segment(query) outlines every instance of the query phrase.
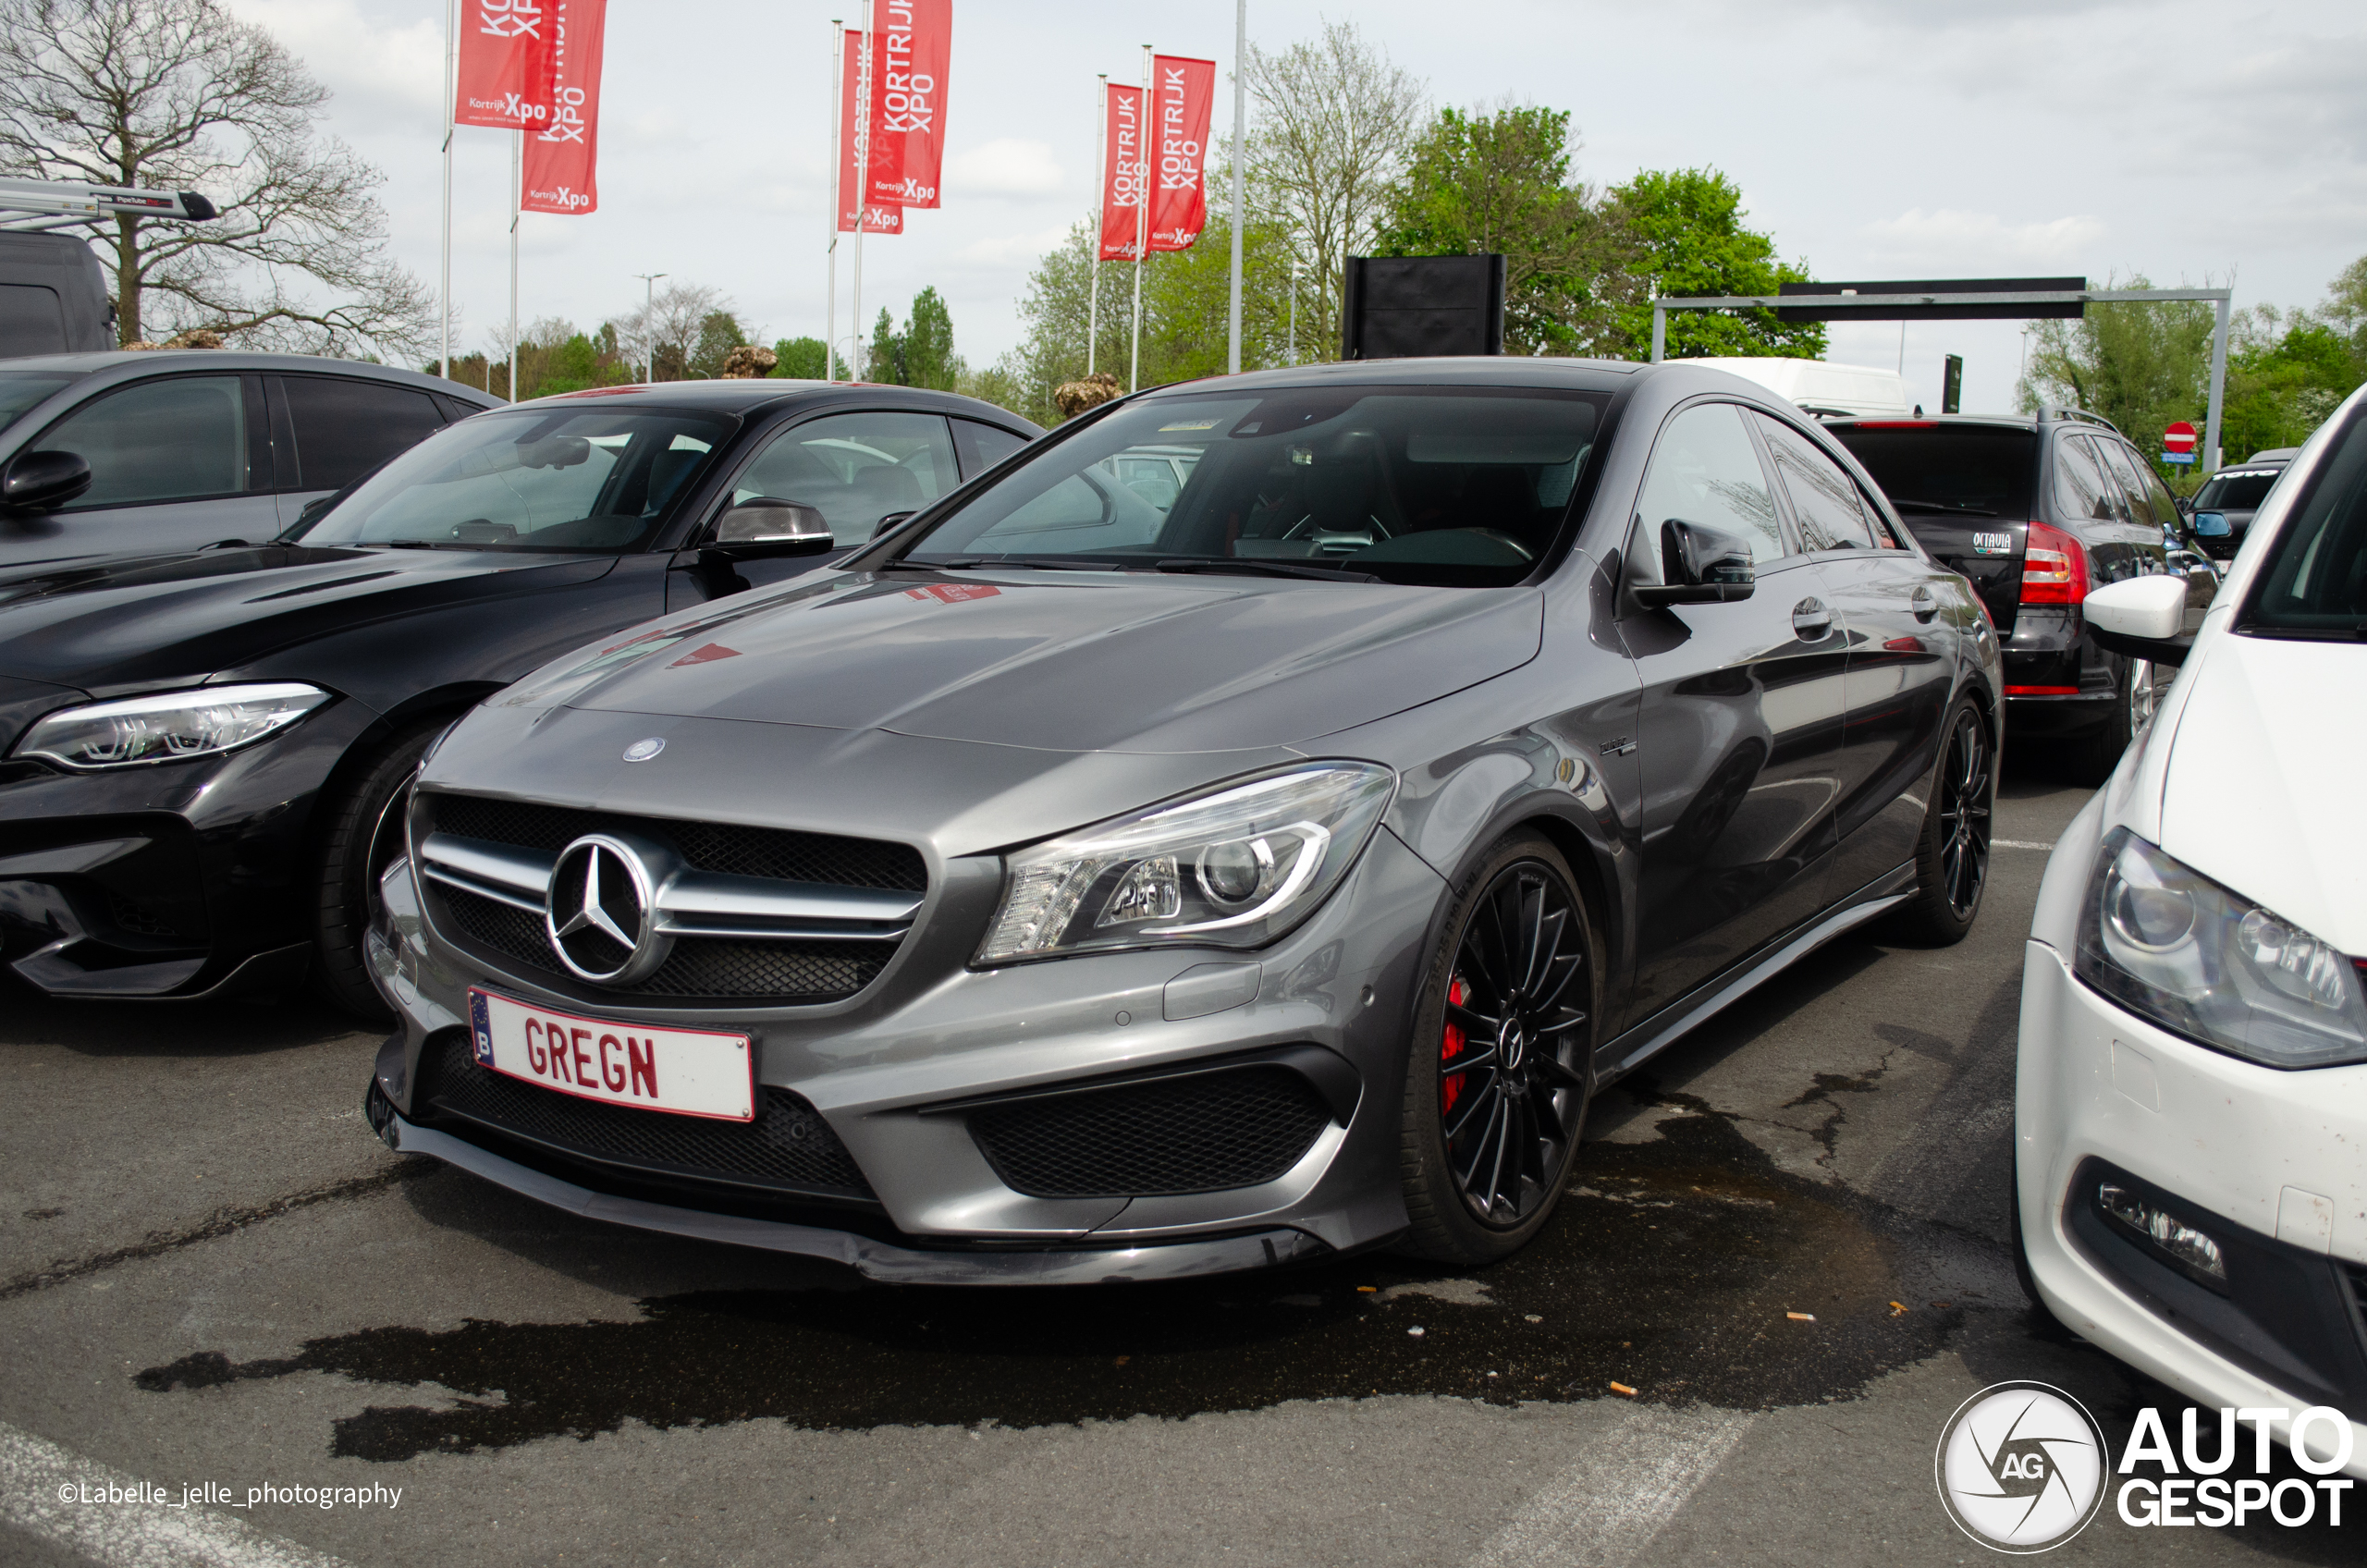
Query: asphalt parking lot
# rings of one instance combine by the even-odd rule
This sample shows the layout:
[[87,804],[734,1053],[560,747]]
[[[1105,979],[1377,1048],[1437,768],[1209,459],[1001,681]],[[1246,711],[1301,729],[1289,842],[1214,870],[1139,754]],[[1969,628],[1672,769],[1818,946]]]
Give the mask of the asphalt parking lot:
[[[2072,1390],[2121,1442],[2144,1405],[2176,1421],[2183,1402],[2024,1309],[2005,1251],[2012,1071],[2022,939],[2048,845],[2086,794],[2029,769],[2007,773],[1989,904],[1966,944],[1939,951],[1887,947],[1879,931],[1834,944],[1602,1097],[1568,1198],[1535,1248],[1493,1270],[1457,1278],[1380,1257],[1180,1287],[975,1292],[865,1286],[832,1268],[591,1225],[381,1147],[358,1109],[375,1040],[298,998],[166,1011],[50,1004],[9,987],[0,1005],[0,1562],[761,1563],[1881,1563],[1981,1561],[1933,1495],[1932,1448],[1950,1412],[1988,1383],[2036,1378]],[[2134,1530],[2107,1509],[2057,1562],[2356,1562],[2344,1532],[2321,1528]],[[357,1488],[373,1501],[255,1501],[262,1488]],[[58,1501],[59,1487],[133,1488],[132,1501]]]

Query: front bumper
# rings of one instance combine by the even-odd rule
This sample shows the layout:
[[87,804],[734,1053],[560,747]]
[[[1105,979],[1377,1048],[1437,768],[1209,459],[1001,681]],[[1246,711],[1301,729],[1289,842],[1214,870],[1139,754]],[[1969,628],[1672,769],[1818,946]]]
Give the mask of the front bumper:
[[178,998],[290,985],[300,979],[309,961],[311,933],[300,891],[309,873],[313,803],[339,760],[376,717],[358,702],[327,704],[281,735],[226,755],[79,774],[32,762],[0,761],[0,958],[22,979],[54,997]]
[[[553,1128],[567,1118],[490,1120],[438,1087],[466,1036],[470,986],[580,1014],[586,1003],[483,966],[433,935],[405,864],[389,872],[369,962],[403,1023],[378,1057],[372,1121],[401,1149],[434,1154],[529,1197],[621,1223],[838,1259],[877,1278],[942,1282],[1085,1282],[1269,1267],[1377,1244],[1405,1227],[1396,1154],[1404,1034],[1423,943],[1444,882],[1385,828],[1321,909],[1283,941],[1254,953],[1208,949],[1099,953],[979,972],[966,966],[985,917],[983,866],[949,869],[899,953],[861,994],[828,1006],[681,1011],[601,1004],[596,1017],[749,1033],[766,1096],[821,1120],[859,1171],[853,1191],[799,1193],[712,1168],[682,1170]],[[1318,1085],[1327,1118],[1285,1170],[1253,1183],[1204,1190],[1048,1195],[1014,1187],[977,1124],[985,1111],[1024,1096],[1071,1103],[1157,1075],[1211,1071],[1293,1071]],[[556,1090],[519,1085],[502,1093],[557,1096]]]
[[[2034,936],[2026,948],[2017,1095],[2017,1201],[2031,1273],[2049,1309],[2074,1331],[2206,1407],[2336,1407],[2353,1423],[2350,1475],[2367,1476],[2367,1065],[2282,1073],[2207,1049],[2157,1028],[2080,985],[2057,947]],[[2130,1175],[2226,1246],[2231,1288],[2208,1292],[2098,1219],[2090,1200],[2098,1172]],[[2289,1442],[2289,1422],[2276,1425],[2277,1439]]]

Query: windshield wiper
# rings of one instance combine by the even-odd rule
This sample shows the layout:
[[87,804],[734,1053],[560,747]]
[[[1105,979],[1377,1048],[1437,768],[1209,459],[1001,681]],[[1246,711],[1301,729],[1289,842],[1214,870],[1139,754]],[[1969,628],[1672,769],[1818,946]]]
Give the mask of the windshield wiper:
[[1936,511],[1946,511],[1976,516],[1993,517],[1999,514],[1993,509],[1981,508],[1963,503],[1891,496],[1892,504],[1897,508]]
[[993,556],[989,557],[963,557],[928,560],[900,557],[882,562],[874,570],[962,570],[1001,568],[1011,570],[1123,570],[1116,563],[1094,557],[1070,557]]
[[1336,582],[1378,582],[1385,580],[1373,574],[1266,558],[1216,557],[1182,557],[1159,560],[1155,569],[1162,572],[1279,576]]
[[360,545],[401,549],[438,550],[443,549],[475,550],[489,547],[466,542],[414,540],[356,541]]

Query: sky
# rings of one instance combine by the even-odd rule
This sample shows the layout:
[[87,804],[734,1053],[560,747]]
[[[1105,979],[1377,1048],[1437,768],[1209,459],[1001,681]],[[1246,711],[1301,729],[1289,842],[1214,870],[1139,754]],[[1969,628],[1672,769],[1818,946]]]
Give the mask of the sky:
[[[2257,6],[2078,0],[1580,3],[1503,0],[1469,13],[1425,0],[1358,0],[1354,6],[1249,0],[1249,40],[1271,51],[1350,17],[1443,106],[1520,101],[1572,111],[1580,178],[1609,186],[1642,169],[1715,165],[1743,190],[1749,222],[1819,279],[2085,275],[2095,285],[2141,273],[2157,287],[2233,284],[2237,305],[2312,306],[2367,241],[2367,6],[2317,0]],[[559,314],[589,328],[640,303],[643,272],[718,288],[766,339],[826,333],[831,18],[860,24],[863,0],[610,0],[601,130],[600,211],[588,216],[526,215],[521,227],[521,319]],[[1096,72],[1137,80],[1144,43],[1233,66],[1235,8],[1211,0],[1053,5],[955,0],[942,208],[908,214],[905,235],[865,240],[862,302],[867,318],[932,285],[949,300],[959,352],[987,363],[1020,338],[1016,305],[1035,260],[1091,206]],[[323,125],[383,171],[394,255],[433,287],[438,268],[443,8],[434,0],[225,0],[283,41],[335,94]],[[456,353],[499,344],[508,321],[509,132],[461,128],[456,141],[453,250]],[[1966,411],[2010,409],[2024,341],[2017,323],[1835,324],[1828,358],[1903,370],[1919,398],[1936,410],[1944,354],[1964,354]],[[838,334],[851,332],[848,271],[840,265]],[[1220,80],[1219,133],[1230,127],[1230,75]]]

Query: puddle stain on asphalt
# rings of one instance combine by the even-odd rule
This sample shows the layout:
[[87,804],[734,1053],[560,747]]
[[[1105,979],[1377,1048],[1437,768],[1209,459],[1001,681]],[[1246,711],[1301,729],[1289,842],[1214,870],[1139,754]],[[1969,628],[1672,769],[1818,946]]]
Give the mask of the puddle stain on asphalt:
[[333,1423],[331,1454],[395,1463],[425,1452],[497,1449],[561,1434],[586,1439],[635,1420],[660,1428],[773,1418],[813,1429],[997,1422],[1020,1427],[1262,1408],[1283,1401],[1409,1393],[1472,1397],[1500,1403],[1601,1398],[1614,1379],[1648,1401],[1752,1408],[1846,1398],[1885,1371],[1928,1357],[1961,1319],[1961,1308],[1895,1311],[1897,1240],[1880,1233],[1866,1205],[1837,1188],[1780,1171],[1721,1115],[1685,1114],[1664,1120],[1658,1142],[1588,1144],[1556,1219],[1528,1249],[1482,1272],[1448,1275],[1376,1255],[1274,1274],[1122,1288],[709,1292],[644,1299],[637,1321],[551,1324],[471,1320],[448,1331],[390,1326],[311,1340],[294,1356],[238,1362],[206,1351],[137,1374],[137,1386],[160,1394],[322,1371],[376,1385],[434,1387],[439,1405],[373,1405]]

